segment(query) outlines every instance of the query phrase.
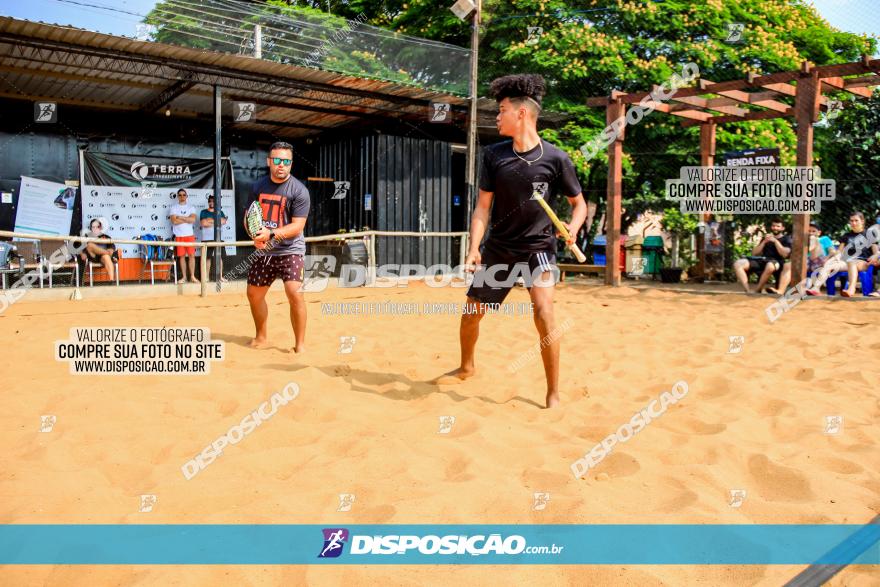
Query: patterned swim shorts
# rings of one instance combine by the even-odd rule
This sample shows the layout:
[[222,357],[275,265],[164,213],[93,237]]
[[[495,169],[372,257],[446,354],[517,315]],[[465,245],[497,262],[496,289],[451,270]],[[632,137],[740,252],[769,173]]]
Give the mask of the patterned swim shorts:
[[283,282],[292,281],[302,282],[304,277],[304,260],[302,255],[294,254],[287,255],[266,255],[256,258],[250,267],[247,280],[248,285],[260,287],[269,287],[277,278],[281,278]]

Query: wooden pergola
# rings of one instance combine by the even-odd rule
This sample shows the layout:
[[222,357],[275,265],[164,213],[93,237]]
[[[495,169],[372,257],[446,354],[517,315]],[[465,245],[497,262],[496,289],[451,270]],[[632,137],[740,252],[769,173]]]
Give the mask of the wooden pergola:
[[[788,117],[794,118],[797,125],[797,166],[813,166],[813,123],[818,120],[820,112],[828,109],[827,92],[845,91],[857,97],[871,97],[873,87],[880,85],[880,60],[863,56],[859,62],[820,66],[805,61],[799,70],[763,75],[750,74],[747,79],[715,83],[702,77],[696,87],[678,89],[668,102],[649,101],[656,111],[680,117],[683,127],[700,125],[701,166],[714,166],[716,129],[718,124]],[[625,126],[608,148],[606,265],[605,284],[615,286],[620,285],[620,244],[622,185],[622,161]],[[792,283],[800,282],[806,275],[807,238],[810,214],[795,214],[793,223]],[[625,93],[614,90],[610,96],[587,99],[588,106],[606,107],[606,121],[608,125],[625,117],[627,105],[635,104],[650,96],[651,92]],[[704,267],[703,235],[698,235],[698,273],[702,275]]]

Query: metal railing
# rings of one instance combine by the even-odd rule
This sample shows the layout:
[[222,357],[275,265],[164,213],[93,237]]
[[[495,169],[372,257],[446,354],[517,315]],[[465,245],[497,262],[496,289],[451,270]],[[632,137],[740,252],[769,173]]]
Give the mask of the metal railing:
[[[201,296],[207,296],[209,282],[207,272],[208,249],[223,246],[253,247],[253,240],[236,241],[182,243],[178,241],[146,241],[134,239],[111,239],[69,235],[51,235],[6,231],[0,231],[0,238],[6,238],[55,242],[66,242],[73,241],[85,243],[108,244],[118,245],[123,244],[146,246],[165,246],[169,247],[190,246],[200,249]],[[385,231],[369,230],[364,231],[305,237],[306,243],[342,241],[363,238],[367,239],[368,263],[367,267],[368,275],[376,276],[376,237],[460,237],[459,250],[459,265],[464,265],[466,259],[469,236],[469,232],[443,232]]]

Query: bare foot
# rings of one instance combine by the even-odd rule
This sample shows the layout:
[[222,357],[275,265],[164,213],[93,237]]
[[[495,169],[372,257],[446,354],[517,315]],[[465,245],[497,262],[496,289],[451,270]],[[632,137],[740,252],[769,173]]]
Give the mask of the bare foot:
[[475,374],[475,370],[473,368],[469,369],[464,369],[460,367],[459,368],[444,374],[438,377],[434,380],[432,382],[439,385],[444,384],[459,384],[471,377]]
[[300,345],[292,348],[291,351],[292,353],[300,355],[304,353],[305,349],[304,345]]
[[551,408],[556,407],[560,405],[560,400],[558,392],[547,393],[546,400],[546,408]]
[[182,278],[177,281],[177,284],[184,284],[186,283],[186,279],[184,278]]
[[256,349],[262,349],[268,346],[267,340],[265,339],[253,338],[248,344],[249,347]]
[[192,283],[200,283],[194,278],[190,278],[189,282]]

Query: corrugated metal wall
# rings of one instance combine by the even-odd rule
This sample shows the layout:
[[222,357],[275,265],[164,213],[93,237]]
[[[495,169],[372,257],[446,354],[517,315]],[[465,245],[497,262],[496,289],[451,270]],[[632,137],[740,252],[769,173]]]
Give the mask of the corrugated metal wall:
[[[392,231],[452,231],[452,159],[451,142],[386,134],[370,134],[333,141],[295,143],[293,175],[306,184],[312,196],[312,210],[306,232],[308,236],[369,228]],[[112,113],[104,114],[72,109],[64,111],[70,124],[31,128],[22,133],[18,121],[32,115],[31,103],[0,101],[0,107],[11,105],[10,111],[21,116],[0,119],[0,188],[15,192],[14,204],[0,205],[0,227],[12,230],[20,175],[25,175],[58,182],[79,177],[78,147],[87,145],[90,150],[109,152],[207,158],[212,156],[212,128],[199,122]],[[458,248],[451,238],[380,237],[377,242],[377,263],[456,264]],[[258,140],[224,130],[224,143],[232,160],[236,186],[236,208],[240,216],[247,205],[251,184],[267,172],[265,160],[269,136]],[[345,199],[333,201],[334,183],[309,181],[307,177],[324,177],[351,182],[351,190]],[[365,194],[371,194],[371,210],[365,210]],[[237,238],[246,239],[244,231],[237,222]],[[75,210],[74,230],[78,229],[80,210]]]
[[[313,181],[308,182],[314,214],[307,234],[331,234],[341,230],[362,229],[365,225],[377,230],[394,231],[451,231],[452,151],[449,142],[388,135],[371,135],[320,146],[318,150],[316,172],[322,177],[351,182],[351,191],[344,200],[332,200],[334,183]],[[454,265],[457,260],[452,258],[452,239],[447,237],[380,237],[377,241],[377,263],[387,263],[432,265],[437,263]],[[365,194],[370,194],[372,211],[365,210]]]
[[[374,137],[378,144],[376,164],[378,172],[377,229],[392,231],[451,231],[451,148],[448,143],[424,139],[384,136]],[[451,239],[447,237],[386,237],[378,240],[377,255],[379,263],[417,263],[427,265],[438,263],[451,264]]]
[[[320,146],[315,153],[315,172],[318,177],[325,178],[331,181],[312,180],[307,182],[312,202],[312,212],[306,231],[307,235],[327,235],[343,231],[361,230],[365,227],[375,228],[372,211],[365,210],[365,194],[375,195],[375,173],[370,161],[370,152],[362,138],[354,138]],[[343,199],[333,199],[335,188],[334,181],[350,181],[350,190]]]

